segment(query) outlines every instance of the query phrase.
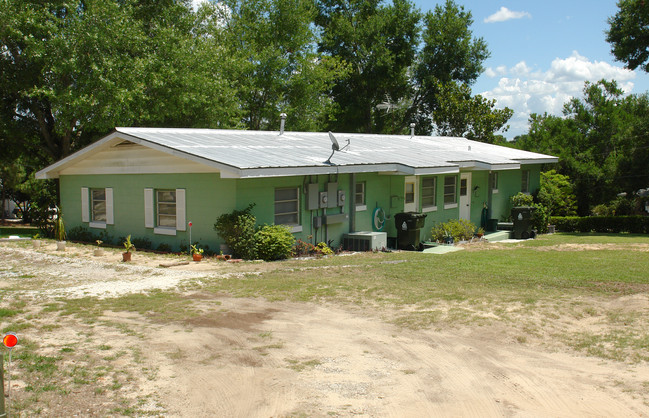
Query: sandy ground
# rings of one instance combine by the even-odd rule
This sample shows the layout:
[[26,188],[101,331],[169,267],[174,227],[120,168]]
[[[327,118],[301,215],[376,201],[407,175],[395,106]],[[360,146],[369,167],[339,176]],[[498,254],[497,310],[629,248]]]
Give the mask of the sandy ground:
[[[108,341],[117,349],[135,346],[142,355],[137,362],[125,356],[118,361],[119,367],[137,369],[132,380],[122,389],[125,393],[150,399],[150,405],[141,405],[139,410],[152,415],[186,417],[278,417],[282,416],[453,417],[622,417],[649,416],[649,365],[642,363],[629,365],[546,348],[539,344],[521,345],[507,337],[505,325],[410,331],[376,319],[386,314],[331,304],[280,302],[205,294],[195,290],[189,294],[202,314],[183,323],[153,322],[135,313],[105,312],[103,320],[120,323],[138,331],[128,336],[112,327],[93,326],[92,344]],[[215,263],[197,263],[165,269],[153,268],[166,260],[152,256],[129,265],[116,263],[117,251],[84,263],[75,258],[56,257],[53,247],[35,250],[0,244],[0,258],[4,266],[0,286],[8,288],[16,282],[12,274],[37,275],[45,284],[22,292],[43,302],[60,297],[115,295],[155,288],[172,288],[186,281],[209,275],[222,277],[264,267],[251,265],[241,267]],[[110,416],[95,400],[83,405],[83,396],[72,397],[76,407],[65,415]],[[47,345],[55,352],[57,339],[84,341],[81,332],[65,325]],[[649,306],[648,297],[635,295],[615,303]],[[60,402],[54,400],[41,412],[46,416],[56,416]],[[34,262],[19,268],[21,257],[29,257]],[[20,393],[21,383],[18,375],[15,390]]]

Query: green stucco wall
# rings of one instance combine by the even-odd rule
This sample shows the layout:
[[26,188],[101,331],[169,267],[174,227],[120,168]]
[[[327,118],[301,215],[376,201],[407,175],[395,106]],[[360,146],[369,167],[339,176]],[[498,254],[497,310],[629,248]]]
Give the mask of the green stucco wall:
[[[105,175],[61,176],[60,183],[62,208],[67,229],[82,226],[88,227],[87,223],[82,223],[81,208],[81,188],[112,188],[114,197],[114,225],[107,225],[105,231],[117,245],[119,239],[130,234],[134,237],[150,239],[154,248],[163,243],[177,250],[181,245],[189,245],[189,228],[185,231],[177,231],[176,236],[170,236],[154,234],[153,229],[144,227],[144,188],[165,189],[186,189],[186,220],[192,222],[192,242],[200,242],[203,246],[207,245],[214,250],[218,250],[220,241],[212,227],[218,214],[231,211],[235,208],[236,180],[220,179],[218,174],[163,174],[159,175],[139,174],[137,175]],[[101,234],[103,229],[87,228],[95,235]]]
[[[126,235],[149,239],[155,249],[163,242],[176,250],[189,244],[189,231],[177,231],[175,236],[157,235],[152,228],[144,227],[144,189],[186,189],[186,220],[192,222],[192,241],[218,252],[221,240],[213,229],[213,225],[220,214],[246,208],[251,203],[255,204],[252,213],[256,216],[258,224],[272,224],[274,220],[274,194],[276,188],[300,187],[300,220],[302,231],[294,234],[296,238],[313,243],[329,240],[334,247],[340,245],[344,233],[350,232],[350,219],[317,229],[312,226],[313,216],[344,214],[351,216],[354,193],[353,179],[357,182],[365,182],[365,209],[354,212],[355,231],[373,231],[372,217],[376,207],[383,208],[388,218],[383,230],[391,237],[396,237],[397,233],[393,216],[403,211],[405,175],[354,174],[282,177],[251,179],[221,179],[218,174],[148,174],[61,176],[60,182],[62,207],[68,230],[80,226],[88,227],[88,223],[83,223],[81,213],[81,188],[113,188],[115,225],[107,225],[106,230],[87,228],[96,235],[103,231],[113,238],[114,243]],[[489,196],[489,173],[485,171],[471,171],[471,221],[480,227],[483,205],[491,201],[490,216],[500,220],[509,215],[511,196],[519,192],[521,185],[521,170],[505,170],[499,171],[498,192]],[[444,210],[444,175],[418,177],[419,208],[421,212],[421,180],[425,177],[436,177],[436,194],[437,210],[428,212],[421,236],[424,241],[430,238],[430,230],[435,224],[459,218],[459,207]],[[307,184],[317,183],[319,192],[326,191],[329,182],[337,182],[337,190],[345,190],[347,201],[344,206],[311,211],[307,209]],[[522,168],[530,171],[530,192],[538,190],[540,179],[540,165],[529,165]],[[456,194],[459,200],[460,174],[452,174],[458,178]]]

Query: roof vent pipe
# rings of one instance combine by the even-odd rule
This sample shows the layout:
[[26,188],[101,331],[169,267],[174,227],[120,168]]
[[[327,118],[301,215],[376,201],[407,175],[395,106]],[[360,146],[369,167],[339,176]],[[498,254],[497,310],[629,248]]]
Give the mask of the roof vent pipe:
[[281,113],[280,116],[281,120],[280,125],[280,131],[279,135],[281,135],[284,133],[285,123],[287,115],[285,113]]
[[411,123],[410,125],[411,131],[411,137],[414,137],[415,135],[415,128],[416,124],[415,123]]

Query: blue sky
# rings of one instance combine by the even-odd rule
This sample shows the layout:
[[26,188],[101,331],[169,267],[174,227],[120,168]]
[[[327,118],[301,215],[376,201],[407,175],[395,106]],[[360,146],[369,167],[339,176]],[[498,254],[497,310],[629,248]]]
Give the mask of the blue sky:
[[[607,28],[607,18],[615,14],[617,10],[616,1],[592,0],[546,0],[542,1],[520,0],[455,0],[472,14],[474,21],[472,28],[475,37],[483,37],[492,55],[485,63],[486,70],[473,87],[474,93],[496,100],[497,107],[509,106],[515,113],[509,123],[511,128],[504,135],[509,139],[528,131],[528,120],[530,113],[544,113],[561,115],[562,105],[572,97],[581,97],[584,81],[615,80],[628,93],[645,93],[649,88],[649,77],[645,72],[625,70],[622,63],[615,61],[604,33]],[[433,10],[436,4],[444,5],[444,1],[432,1],[414,0],[415,4],[423,11]]]

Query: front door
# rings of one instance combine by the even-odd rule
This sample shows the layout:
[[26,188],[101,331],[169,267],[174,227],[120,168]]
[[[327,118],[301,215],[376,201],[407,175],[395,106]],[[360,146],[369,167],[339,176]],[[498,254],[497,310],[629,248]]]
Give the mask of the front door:
[[460,180],[459,207],[459,215],[461,219],[471,220],[471,193],[472,195],[471,186],[471,172],[467,173],[461,173]]
[[404,212],[418,212],[418,181],[417,177],[413,176],[405,177],[404,194]]

